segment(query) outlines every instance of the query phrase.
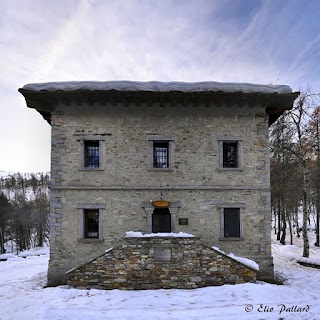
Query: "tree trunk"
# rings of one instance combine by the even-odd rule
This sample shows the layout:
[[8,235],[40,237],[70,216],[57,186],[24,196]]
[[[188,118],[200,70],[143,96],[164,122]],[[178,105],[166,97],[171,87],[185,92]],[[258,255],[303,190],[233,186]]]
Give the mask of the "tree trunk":
[[296,227],[297,237],[300,238],[300,230],[299,221],[298,212],[299,210],[296,206],[295,210],[295,214],[294,212],[295,216],[294,220],[295,218],[295,223]]
[[0,254],[1,254],[5,253],[4,248],[4,239],[2,229],[0,225]]
[[278,214],[278,225],[277,240],[280,240],[281,230],[281,212],[280,199],[278,199],[278,206],[277,210]]
[[290,239],[290,245],[293,245],[293,237],[292,224],[291,215],[289,215],[288,220],[289,225]]
[[286,233],[286,213],[284,201],[283,196],[282,199],[281,212],[282,228],[282,234],[280,239],[280,243],[284,245],[287,243],[285,243]]
[[315,246],[319,247],[320,245],[319,227],[320,213],[320,137],[319,118],[319,114],[320,113],[316,112],[315,120],[316,136],[317,145],[316,143],[317,164],[317,175],[316,173],[317,179],[315,184],[316,190],[316,239]]
[[317,196],[316,212],[316,239],[315,246],[319,247],[320,245],[319,228],[320,212],[320,206],[319,199]]
[[308,174],[306,164],[304,161],[303,166],[304,183],[303,190],[303,231],[302,229],[303,235],[303,257],[309,257],[309,242],[307,226],[308,218],[308,196],[307,192],[308,178]]

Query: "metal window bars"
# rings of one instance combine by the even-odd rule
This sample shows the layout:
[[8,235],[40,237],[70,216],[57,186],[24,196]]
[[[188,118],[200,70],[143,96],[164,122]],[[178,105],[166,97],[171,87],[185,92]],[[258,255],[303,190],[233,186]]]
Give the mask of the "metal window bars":
[[84,166],[88,168],[98,168],[100,165],[100,148],[99,141],[95,141],[87,140],[89,141],[84,141]]
[[85,238],[99,238],[99,210],[97,209],[86,209],[84,213],[85,225]]
[[223,167],[226,168],[237,168],[238,166],[238,143],[236,142],[224,142],[223,145]]
[[154,142],[153,147],[153,167],[156,168],[169,168],[169,143],[167,142]]

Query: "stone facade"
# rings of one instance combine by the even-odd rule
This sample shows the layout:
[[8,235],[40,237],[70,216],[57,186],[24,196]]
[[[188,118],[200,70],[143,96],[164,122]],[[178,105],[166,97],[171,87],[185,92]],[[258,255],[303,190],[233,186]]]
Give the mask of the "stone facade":
[[[275,119],[282,111],[291,107],[296,95],[273,93],[188,92],[98,91],[79,90],[55,91],[36,91],[20,89],[26,98],[28,106],[35,108],[52,124],[51,180],[50,257],[48,276],[48,286],[66,283],[68,278],[66,271],[94,259],[124,237],[126,231],[132,230],[151,233],[155,209],[151,201],[164,200],[169,201],[170,227],[172,232],[187,232],[199,237],[203,243],[256,261],[260,266],[259,278],[273,278],[273,266],[270,235],[271,227],[268,128],[271,119]],[[163,169],[152,168],[152,145],[153,141],[168,141],[170,156],[170,167]],[[238,208],[240,215],[240,235],[235,238],[224,237],[224,208]],[[99,237],[94,240],[83,237],[83,213],[89,209],[99,210]],[[99,141],[100,167],[91,169],[85,168],[83,164],[83,145],[86,140]],[[238,145],[238,156],[239,166],[235,168],[224,168],[221,163],[223,141],[236,141]]]
[[[103,255],[76,269],[69,272],[70,278],[68,284],[75,287],[105,289],[170,289],[174,288],[189,289],[207,286],[213,286],[225,284],[237,284],[247,282],[254,282],[256,278],[256,271],[217,251],[205,246],[196,238],[182,238],[144,237],[142,238],[125,238],[116,248],[111,248]],[[168,255],[157,256],[157,251],[167,251]],[[162,259],[170,261],[157,261]]]

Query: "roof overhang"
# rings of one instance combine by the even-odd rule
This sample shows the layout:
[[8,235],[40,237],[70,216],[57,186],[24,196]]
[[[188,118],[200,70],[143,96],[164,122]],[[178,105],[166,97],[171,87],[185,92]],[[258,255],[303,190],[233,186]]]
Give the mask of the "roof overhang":
[[[142,103],[174,106],[178,107],[187,104],[196,106],[215,107],[227,107],[231,108],[240,107],[254,107],[259,106],[264,108],[269,117],[270,126],[283,112],[292,108],[294,100],[298,97],[299,92],[292,93],[287,86],[277,86],[280,87],[286,87],[285,90],[270,90],[260,89],[264,92],[259,92],[259,88],[253,87],[254,90],[234,91],[238,88],[233,86],[231,91],[226,86],[213,88],[206,87],[202,90],[193,83],[182,83],[186,86],[170,87],[170,83],[166,83],[154,82],[160,85],[154,89],[142,85],[150,83],[141,83],[134,90],[128,86],[120,88],[116,86],[110,86],[105,89],[97,87],[99,89],[78,86],[70,88],[56,86],[32,87],[32,85],[27,85],[18,90],[25,98],[28,107],[36,109],[50,124],[51,115],[56,109],[58,105],[68,106],[74,104],[85,104],[92,105],[97,103],[101,105],[116,105],[120,104],[129,105],[139,105]],[[167,85],[164,90],[158,90],[163,88],[161,85]],[[108,84],[116,82],[105,82]]]

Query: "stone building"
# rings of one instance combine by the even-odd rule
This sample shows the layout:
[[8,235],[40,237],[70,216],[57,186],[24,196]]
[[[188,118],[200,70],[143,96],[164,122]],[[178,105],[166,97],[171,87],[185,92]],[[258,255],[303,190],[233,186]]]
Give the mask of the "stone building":
[[145,233],[172,232],[184,232],[192,234],[208,247],[216,246],[227,253],[232,253],[255,261],[260,265],[259,278],[273,278],[273,264],[270,235],[271,226],[268,128],[284,110],[290,109],[297,95],[287,86],[278,86],[208,82],[196,83],[179,83],[114,81],[110,82],[77,82],[30,84],[18,90],[25,96],[28,107],[35,108],[52,126],[51,179],[50,259],[48,274],[48,285],[67,283],[68,270],[87,263],[121,241],[126,231],[133,230]]

